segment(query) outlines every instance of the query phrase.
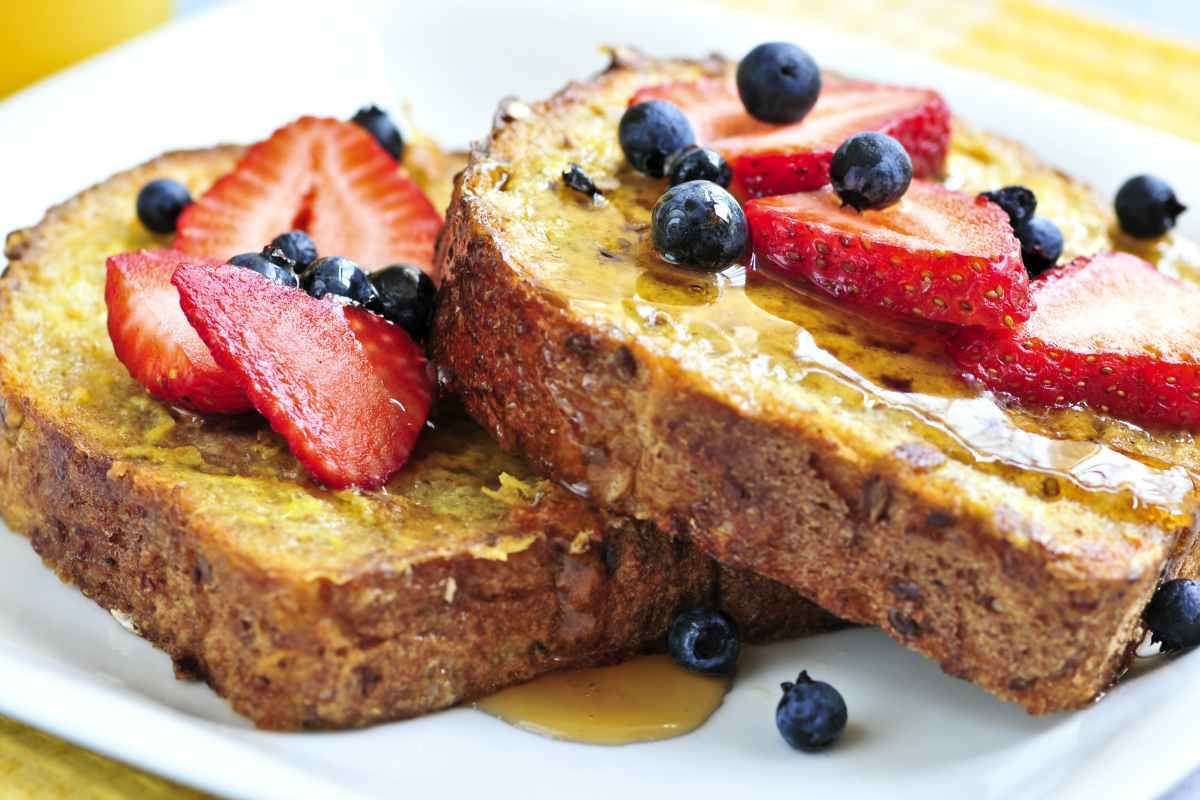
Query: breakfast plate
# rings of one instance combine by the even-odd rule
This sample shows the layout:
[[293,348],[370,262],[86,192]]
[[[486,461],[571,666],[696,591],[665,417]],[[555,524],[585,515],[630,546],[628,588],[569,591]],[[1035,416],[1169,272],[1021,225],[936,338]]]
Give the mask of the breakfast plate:
[[[615,787],[637,798],[736,792],[752,796],[837,795],[1031,797],[1155,796],[1194,768],[1199,741],[1188,721],[1200,711],[1200,697],[1188,690],[1200,675],[1197,656],[1146,660],[1101,703],[1079,712],[1036,717],[943,674],[934,663],[906,651],[878,631],[857,629],[748,650],[726,702],[701,730],[678,739],[613,749],[555,741],[524,733],[469,708],[354,732],[283,734],[257,731],[204,686],[174,681],[169,659],[43,568],[24,540],[7,534],[0,569],[0,711],[97,750],[198,787],[233,796],[457,796],[484,791],[504,797],[611,796]],[[366,101],[404,98],[421,125],[446,145],[462,146],[484,133],[499,96],[539,97],[602,66],[601,42],[631,43],[657,54],[741,52],[766,37],[800,41],[824,64],[844,71],[933,85],[966,119],[1015,138],[1108,195],[1134,170],[1167,173],[1185,200],[1200,193],[1200,147],[1015,86],[817,28],[705,9],[620,1],[569,6],[549,2],[469,3],[451,1],[398,11],[389,3],[345,3],[335,21],[292,4],[231,5],[142,39],[37,86],[0,105],[0,171],[10,189],[0,199],[0,226],[7,230],[35,222],[46,207],[96,180],[163,150],[260,137],[281,121],[306,112],[345,115]],[[779,686],[802,669],[839,687],[850,708],[850,727],[836,750],[817,756],[798,755],[781,743],[772,720]],[[282,59],[262,42],[282,42],[307,57]],[[1183,217],[1183,233],[1200,238],[1200,217]]]

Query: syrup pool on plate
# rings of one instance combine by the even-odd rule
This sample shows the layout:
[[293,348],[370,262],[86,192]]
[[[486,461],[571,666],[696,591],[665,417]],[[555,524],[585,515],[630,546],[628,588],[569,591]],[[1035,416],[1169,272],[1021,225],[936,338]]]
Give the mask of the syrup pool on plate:
[[503,690],[476,703],[476,708],[524,730],[547,737],[591,744],[618,745],[667,739],[685,735],[702,725],[722,703],[731,683],[728,677],[700,675],[680,667],[666,655],[648,655],[608,667],[553,672]]

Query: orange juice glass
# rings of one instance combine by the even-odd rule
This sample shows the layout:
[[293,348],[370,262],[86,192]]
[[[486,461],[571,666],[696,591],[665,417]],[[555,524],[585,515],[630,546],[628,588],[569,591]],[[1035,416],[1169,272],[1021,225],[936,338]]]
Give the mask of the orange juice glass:
[[5,96],[44,76],[162,23],[173,14],[173,0],[0,0],[0,98]]

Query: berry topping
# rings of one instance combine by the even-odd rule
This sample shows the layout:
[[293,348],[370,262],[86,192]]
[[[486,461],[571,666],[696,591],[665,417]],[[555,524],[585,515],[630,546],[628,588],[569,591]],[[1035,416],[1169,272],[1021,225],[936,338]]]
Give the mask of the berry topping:
[[1115,209],[1122,231],[1135,238],[1153,238],[1161,236],[1174,227],[1178,216],[1186,210],[1186,206],[1180,203],[1173,190],[1165,181],[1150,175],[1141,175],[1130,178],[1122,185],[1115,198]]
[[684,114],[676,106],[662,100],[651,100],[631,105],[624,113],[619,124],[619,141],[626,158],[635,169],[652,177],[663,177],[666,158],[677,150],[695,142],[692,128]]
[[1200,306],[1200,288],[1160,273],[1151,264],[1125,253],[1109,253],[1081,259],[1040,276],[1031,286],[1037,310],[1013,331],[965,330],[949,342],[949,352],[958,364],[989,388],[1043,406],[1066,406],[1084,403],[1099,411],[1134,420],[1195,427],[1200,421],[1200,330],[1194,310]]
[[1009,217],[1010,223],[1014,229],[1024,224],[1033,218],[1037,203],[1035,194],[1025,186],[1013,185],[996,190],[982,193],[981,196],[1001,207]]
[[1014,228],[1014,232],[1021,244],[1023,262],[1030,277],[1036,277],[1055,265],[1062,254],[1064,243],[1063,236],[1060,230],[1052,221],[1042,216],[1034,216],[1027,222]]
[[732,177],[732,172],[728,164],[720,154],[713,150],[694,145],[690,145],[677,151],[667,158],[664,168],[665,173],[671,186],[694,180],[707,180],[728,189]]
[[746,205],[757,263],[808,281],[837,298],[927,320],[1005,328],[1027,318],[1032,308],[1026,272],[1020,259],[1020,247],[1003,212],[997,206],[924,181],[913,181],[901,204],[885,210],[860,212],[844,207],[833,189],[755,200]]
[[179,217],[183,210],[193,202],[192,198],[187,188],[177,181],[166,179],[157,179],[146,184],[139,192],[136,203],[137,216],[144,226],[154,233],[165,234],[174,232]]
[[735,198],[715,183],[697,180],[670,187],[660,198],[652,210],[652,236],[654,245],[660,256],[669,263],[709,270],[723,269],[744,254],[748,236],[746,216]]
[[210,349],[214,358],[240,380],[255,407],[287,442],[294,455],[322,483],[334,489],[350,487],[377,488],[405,463],[428,416],[433,390],[422,353],[402,329],[365,310],[326,299],[317,300],[300,291],[262,281],[245,270],[183,266],[174,277],[184,314]]
[[794,748],[806,752],[816,752],[828,748],[840,738],[848,722],[848,712],[844,699],[834,687],[827,683],[811,679],[806,671],[801,671],[795,683],[785,682],[781,684],[783,695],[776,708],[776,724],[783,739]]
[[739,63],[736,74],[737,90],[747,114],[763,122],[777,124],[796,123],[803,119],[813,108],[821,91],[821,75],[817,64],[807,52],[794,44],[782,42],[762,43],[752,49]]
[[599,192],[591,178],[587,175],[579,165],[575,163],[571,163],[562,173],[563,184],[576,191],[591,197]]
[[881,209],[896,204],[907,190],[912,180],[912,163],[903,146],[895,139],[885,134],[867,131],[850,136],[835,152],[830,165],[830,181],[843,203],[860,211],[868,209]]
[[294,230],[280,234],[273,239],[267,247],[270,250],[280,250],[294,264],[297,269],[302,270],[318,257],[318,253],[315,242],[304,231]]
[[293,272],[297,272],[298,266],[294,259],[290,258],[284,251],[269,244],[263,248],[260,254],[262,256],[278,266],[283,267]]
[[300,282],[305,291],[314,298],[320,298],[326,295],[333,295],[347,299],[360,305],[367,305],[377,298],[378,294],[365,272],[352,260],[338,256],[327,256],[315,260],[301,276]]
[[377,266],[403,260],[432,272],[434,242],[441,226],[441,218],[424,194],[377,142],[359,126],[335,120],[305,117],[276,131],[270,138],[249,148],[232,172],[220,179],[180,216],[175,248],[185,252],[224,260],[238,253],[255,251],[281,233],[299,229],[306,231],[321,252],[342,254],[365,264]]
[[839,79],[827,79],[815,106],[802,122],[781,127],[756,120],[745,112],[732,80],[704,79],[699,81],[666,83],[640,90],[631,101],[636,103],[657,99],[671,102],[683,111],[695,132],[697,143],[720,152],[732,165],[734,190],[739,196],[758,197],[814,190],[829,182],[830,163],[836,148],[854,134],[869,130],[884,133],[900,141],[911,158],[914,177],[931,179],[941,176],[950,140],[950,111],[940,96],[934,91]]
[[422,340],[428,335],[436,306],[437,288],[431,279],[417,267],[405,264],[395,264],[369,276],[370,281],[378,293],[377,297],[369,303],[368,308],[388,320],[402,327],[413,339]]
[[214,269],[218,264],[168,250],[125,253],[108,258],[105,295],[108,312],[107,326],[115,353],[133,377],[155,396],[168,403],[202,413],[241,413],[253,409],[237,378],[218,365],[180,310],[179,294],[170,281],[177,268],[185,264],[199,265],[198,269]]
[[[227,262],[234,266],[249,269],[280,285],[294,287],[299,286],[299,280],[290,266],[280,264],[263,254],[250,253],[236,255]],[[282,256],[282,251],[272,251]]]
[[373,105],[359,109],[350,120],[371,134],[382,147],[398,162],[402,159],[405,144],[401,133],[388,114],[377,106]]
[[728,674],[732,672],[739,657],[741,645],[736,627],[732,620],[720,611],[698,608],[685,611],[675,618],[668,631],[667,646],[669,654],[679,664],[687,669],[704,674]]
[[1144,622],[1152,635],[1152,641],[1160,642],[1164,653],[1200,646],[1200,580],[1177,579],[1166,582],[1158,587],[1144,614]]

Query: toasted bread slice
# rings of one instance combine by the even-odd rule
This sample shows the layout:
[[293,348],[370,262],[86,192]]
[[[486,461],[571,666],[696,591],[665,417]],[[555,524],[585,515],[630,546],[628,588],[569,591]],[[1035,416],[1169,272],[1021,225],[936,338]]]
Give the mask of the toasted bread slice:
[[[936,340],[918,327],[865,315],[779,283],[744,265],[709,275],[672,268],[655,256],[649,236],[650,209],[666,185],[632,171],[617,144],[617,123],[635,90],[655,83],[731,73],[728,61],[660,61],[621,52],[607,72],[536,104],[509,103],[459,179],[438,254],[447,281],[433,336],[443,382],[461,394],[469,411],[511,451],[522,453],[558,479],[585,488],[594,501],[690,538],[716,558],[786,582],[839,616],[880,627],[946,669],[1036,713],[1081,706],[1099,694],[1122,669],[1139,634],[1140,614],[1161,576],[1192,571],[1192,471],[1200,465],[1200,451],[1190,433],[1149,431],[1082,411],[1039,413],[1006,408],[962,382]],[[1040,211],[1061,225],[1068,241],[1065,258],[1110,247],[1110,213],[1086,188],[1028,155],[1020,146],[957,124],[945,181],[973,192],[1021,182],[1037,192]],[[559,173],[574,161],[605,191],[598,202],[563,187]]]
[[[172,655],[180,674],[201,676],[258,725],[274,729],[358,726],[428,712],[556,668],[612,661],[655,645],[679,607],[716,603],[735,617],[751,640],[826,628],[833,619],[777,583],[718,566],[684,542],[671,543],[641,524],[604,514],[500,451],[482,431],[448,403],[437,412],[411,463],[381,493],[329,492],[313,484],[282,441],[257,418],[203,419],[163,406],[136,384],[116,359],[105,331],[104,262],[108,254],[170,243],[145,231],[134,216],[135,193],[151,178],[174,177],[198,192],[234,165],[239,147],[169,154],[110,179],[51,210],[38,226],[13,233],[7,241],[8,270],[0,281],[0,509],[11,528],[27,535],[48,566],[104,607],[131,618],[142,635]],[[433,184],[449,180],[437,167],[414,172]]]

